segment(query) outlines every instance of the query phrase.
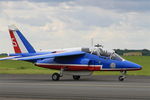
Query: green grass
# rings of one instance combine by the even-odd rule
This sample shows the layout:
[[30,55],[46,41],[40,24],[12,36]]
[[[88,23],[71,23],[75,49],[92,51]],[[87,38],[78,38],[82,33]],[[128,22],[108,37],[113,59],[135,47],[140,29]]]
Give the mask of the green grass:
[[10,60],[6,60],[4,61],[0,61],[0,74],[50,74],[58,71],[55,70],[52,70],[48,69],[35,66],[31,63],[23,61],[16,61]]
[[[58,71],[54,70],[53,70],[42,68],[35,66],[31,63],[22,61],[17,61],[7,60],[5,61],[0,61],[0,74],[50,74]],[[130,61],[134,62],[143,66],[143,69],[139,71],[130,71],[129,70],[128,75],[150,75],[150,56],[125,56],[124,58]],[[95,74],[93,75],[120,75],[120,72],[107,72],[109,71],[105,72],[98,71],[93,73]]]

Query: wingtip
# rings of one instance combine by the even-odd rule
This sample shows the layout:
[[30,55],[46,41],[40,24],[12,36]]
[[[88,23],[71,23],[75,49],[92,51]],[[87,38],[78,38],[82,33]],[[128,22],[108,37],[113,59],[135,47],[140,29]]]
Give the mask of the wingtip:
[[18,30],[18,28],[14,25],[8,25],[8,29],[11,30]]

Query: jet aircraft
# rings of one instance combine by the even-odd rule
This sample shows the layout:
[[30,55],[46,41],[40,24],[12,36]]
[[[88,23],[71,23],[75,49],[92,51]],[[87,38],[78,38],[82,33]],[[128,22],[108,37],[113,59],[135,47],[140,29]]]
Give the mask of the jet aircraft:
[[128,61],[124,59],[114,52],[108,52],[106,49],[105,51],[101,45],[95,45],[95,47],[85,48],[69,49],[55,50],[47,52],[37,52],[24,36],[19,30],[18,28],[13,25],[9,26],[9,32],[12,42],[12,43],[15,53],[8,54],[8,57],[0,58],[0,60],[8,60],[6,59],[14,60],[18,60],[30,62],[37,66],[50,69],[60,70],[60,73],[53,73],[52,76],[52,80],[57,81],[65,74],[72,75],[74,80],[79,80],[80,78],[80,76],[87,75],[93,75],[91,74],[95,71],[119,71],[122,73],[121,74],[118,79],[120,80],[118,81],[123,81],[125,80],[127,71],[131,71],[140,70],[142,69],[142,66],[139,65],[132,62]]

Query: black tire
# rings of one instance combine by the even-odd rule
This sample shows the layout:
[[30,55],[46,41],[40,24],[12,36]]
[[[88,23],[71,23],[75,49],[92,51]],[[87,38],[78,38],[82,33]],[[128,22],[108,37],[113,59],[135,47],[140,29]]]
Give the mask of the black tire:
[[52,80],[54,81],[58,81],[60,78],[60,74],[56,73],[52,74]]
[[73,79],[75,80],[79,80],[80,78],[80,76],[78,75],[73,75]]
[[124,81],[125,77],[124,79],[124,76],[119,76],[118,80],[119,78],[119,81]]

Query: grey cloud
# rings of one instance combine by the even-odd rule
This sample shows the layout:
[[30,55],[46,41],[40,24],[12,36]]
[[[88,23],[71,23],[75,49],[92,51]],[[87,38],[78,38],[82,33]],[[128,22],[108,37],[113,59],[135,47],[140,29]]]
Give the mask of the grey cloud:
[[[150,41],[148,38],[150,30],[149,28],[150,24],[149,17],[150,17],[149,8],[144,8],[146,1],[141,0],[136,2],[132,0],[107,0],[103,1],[99,0],[67,0],[59,1],[55,0],[53,1],[49,0],[39,1],[41,0],[35,1],[28,1],[26,2],[19,1],[17,4],[11,2],[11,7],[6,3],[2,6],[0,6],[1,10],[0,17],[1,24],[0,22],[1,29],[4,33],[8,33],[7,28],[3,28],[7,26],[7,19],[10,21],[13,22],[26,33],[25,36],[30,37],[31,43],[33,43],[37,49],[43,48],[47,49],[52,48],[59,48],[78,46],[90,46],[90,41],[91,37],[96,38],[106,44],[107,47],[114,48],[119,48],[123,47],[127,48],[132,46],[134,48],[148,48]],[[6,36],[1,36],[0,43],[7,41],[2,38],[9,38]],[[1,46],[0,48],[4,48],[8,51],[7,46],[11,46],[6,44]],[[22,6],[25,2],[27,5]],[[150,4],[148,0],[147,5]],[[8,15],[8,19],[6,15],[6,14]],[[139,8],[139,4],[141,4],[140,6]],[[40,39],[40,44],[39,42]]]
[[6,1],[4,2],[11,1],[15,2],[18,1],[25,1],[39,3],[59,3],[73,1],[77,1],[75,0],[0,0],[1,1]]
[[[26,1],[38,3],[46,3],[51,6],[56,6],[60,4],[61,3],[68,3],[68,5],[73,6],[79,6],[77,5],[84,6],[90,6],[97,7],[105,9],[113,10],[121,12],[149,12],[150,10],[150,0],[22,0],[22,1]],[[3,1],[19,1],[21,0],[0,0]],[[74,2],[74,4],[73,4],[69,2]]]
[[94,6],[106,9],[109,9],[118,11],[122,12],[120,11],[126,12],[133,11],[137,12],[150,11],[150,7],[149,4],[150,6],[150,1],[148,0],[81,0],[76,2],[80,5],[87,6]]
[[[73,0],[27,0],[32,2],[68,2],[68,1],[73,1]],[[75,1],[75,0],[74,1]]]
[[25,18],[17,17],[15,18],[16,22],[29,25],[34,26],[43,26],[48,22],[49,23],[53,22],[51,20],[45,17],[39,18],[39,17]]
[[78,20],[84,24],[85,25],[90,27],[91,26],[107,27],[108,27],[119,20],[119,19],[112,17],[113,16],[101,15],[102,16],[95,14],[97,13],[93,13],[85,11],[82,11],[80,12],[77,14],[78,13],[73,13],[73,15],[71,15],[74,19]]
[[150,0],[30,0],[28,1],[39,2],[45,2],[49,4],[53,3],[58,4],[64,2],[70,4],[71,6],[75,6],[71,3],[71,4],[69,3],[70,1],[75,3],[76,5],[85,6],[92,6],[101,8],[105,9],[109,9],[114,10],[121,12],[141,12],[146,11],[146,12],[148,11],[149,13],[150,9]]

